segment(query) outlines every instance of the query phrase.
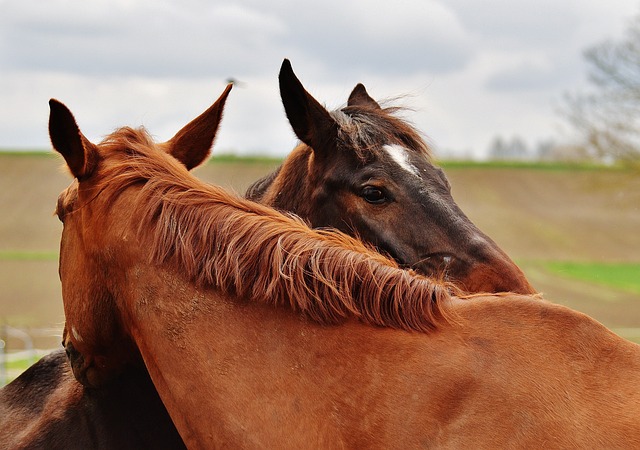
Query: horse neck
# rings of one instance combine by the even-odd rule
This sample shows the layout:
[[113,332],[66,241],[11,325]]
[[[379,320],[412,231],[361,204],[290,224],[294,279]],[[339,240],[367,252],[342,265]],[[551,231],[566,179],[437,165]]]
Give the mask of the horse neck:
[[[332,349],[342,346],[344,327],[323,327],[302,320],[291,311],[224,295],[213,289],[200,289],[179,275],[178,269],[136,268],[138,279],[148,280],[145,286],[138,286],[139,297],[128,306],[129,327],[154,384],[188,448],[217,448],[225,445],[240,448],[301,448],[309,445],[310,434],[322,446],[322,442],[335,442],[336,420],[320,420],[320,416],[330,417],[333,403],[357,383],[355,379],[368,371],[351,369],[346,376],[355,378],[344,386],[339,380],[346,375],[332,366],[347,367],[357,352],[373,352],[373,346],[364,334],[355,339],[356,345],[343,349],[338,360],[332,357]],[[320,414],[295,419],[305,432],[289,434],[273,426],[274,414],[290,418],[299,416],[298,410]],[[318,370],[322,373],[323,381],[320,386],[311,386]],[[328,355],[319,367],[313,355]],[[328,400],[326,386],[333,386],[334,392]],[[144,294],[153,295],[153,306],[148,300]],[[361,325],[345,324],[346,329]]]

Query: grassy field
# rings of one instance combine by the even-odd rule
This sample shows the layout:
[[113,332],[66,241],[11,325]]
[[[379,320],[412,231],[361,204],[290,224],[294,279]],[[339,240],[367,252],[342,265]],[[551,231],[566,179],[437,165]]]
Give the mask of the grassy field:
[[7,251],[0,251],[0,260],[11,261],[38,261],[36,260],[44,261],[48,260],[57,261],[59,254],[58,252],[50,251],[30,251],[12,250]]
[[[640,342],[640,192],[640,177],[637,172],[592,166],[447,163],[442,165],[451,182],[454,196],[462,210],[518,262],[534,285],[548,299],[587,313],[623,336]],[[0,321],[14,326],[60,330],[64,319],[57,268],[57,257],[61,227],[53,212],[58,194],[70,183],[70,177],[61,168],[61,160],[52,154],[0,153],[0,285]],[[224,156],[194,171],[198,177],[241,193],[256,179],[277,167],[279,160],[258,158],[247,160]],[[43,333],[34,340],[37,347],[49,348],[59,346],[59,335]],[[20,349],[20,343],[9,341],[9,348]]]
[[612,288],[635,293],[640,295],[640,264],[624,263],[614,263],[584,262],[551,261],[544,263],[547,269],[559,275],[587,282],[606,286]]

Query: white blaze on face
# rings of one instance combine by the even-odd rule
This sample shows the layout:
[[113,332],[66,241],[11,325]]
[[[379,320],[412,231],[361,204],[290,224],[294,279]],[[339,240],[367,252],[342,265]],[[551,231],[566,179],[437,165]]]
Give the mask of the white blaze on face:
[[393,144],[391,145],[385,145],[382,147],[393,160],[404,170],[410,173],[415,176],[419,177],[419,172],[417,168],[409,162],[409,155],[407,150],[403,147],[399,145]]

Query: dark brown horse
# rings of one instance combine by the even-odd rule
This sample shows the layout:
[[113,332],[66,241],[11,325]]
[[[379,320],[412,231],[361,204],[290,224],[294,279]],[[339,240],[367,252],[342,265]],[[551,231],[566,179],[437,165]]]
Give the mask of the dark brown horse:
[[[60,350],[38,361],[18,378],[0,390],[0,449],[7,449],[78,450],[93,449],[135,450],[146,449],[180,449],[185,447],[145,370],[135,366],[101,390],[88,389],[79,384],[72,374],[64,351]],[[182,129],[170,141],[161,145],[190,170],[208,158],[221,118],[225,102],[230,91],[229,86],[212,106]]]
[[298,221],[200,182],[139,130],[121,129],[97,146],[84,139],[67,107],[51,101],[50,132],[55,149],[63,155],[77,181],[60,196],[56,212],[63,223],[60,266],[66,321],[65,345],[71,350],[74,374],[87,385],[100,386],[141,356],[166,407],[189,448],[415,448],[419,447],[468,448],[636,448],[640,447],[640,347],[615,335],[585,315],[537,299],[509,295],[461,300],[449,296],[448,287],[405,270],[345,235],[309,229]]
[[302,142],[276,172],[255,183],[247,192],[248,198],[303,217],[314,227],[333,227],[355,235],[396,259],[401,264],[431,276],[443,276],[468,292],[504,292],[531,293],[535,292],[515,263],[486,235],[479,230],[459,208],[452,197],[449,183],[441,169],[433,165],[430,150],[418,132],[395,114],[397,108],[383,108],[370,97],[362,84],[358,84],[351,94],[345,108],[329,112],[306,91],[294,73],[289,62],[285,59],[279,75],[280,91],[286,113],[295,133]]
[[132,367],[125,376],[119,377],[102,389],[89,389],[78,383],[71,372],[65,351],[61,349],[42,358],[0,391],[0,448],[5,449],[53,450],[120,449],[138,450],[143,449],[181,449],[185,447],[153,385],[146,370],[142,368]]

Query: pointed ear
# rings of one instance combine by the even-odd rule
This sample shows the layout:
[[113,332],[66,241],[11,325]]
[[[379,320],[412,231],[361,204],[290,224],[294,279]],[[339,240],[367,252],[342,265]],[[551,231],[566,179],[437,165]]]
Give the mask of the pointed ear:
[[316,154],[324,151],[329,143],[337,139],[338,125],[325,108],[307,92],[293,71],[289,60],[285,59],[281,67],[279,78],[280,93],[287,117],[295,133],[301,141],[310,146]]
[[71,112],[64,104],[54,99],[50,99],[49,104],[50,108],[49,129],[49,133],[53,148],[63,156],[73,176],[79,179],[89,176],[93,170],[98,157],[97,151],[97,147],[93,144],[81,133]]
[[188,170],[190,170],[204,162],[209,155],[221,120],[225,103],[228,96],[232,88],[232,84],[228,84],[221,96],[204,112],[185,126],[172,138],[163,144],[165,151],[173,156],[185,165]]
[[362,83],[358,83],[354,88],[349,97],[347,106],[362,106],[371,108],[376,109],[381,109],[380,105],[372,98],[368,94],[365,87]]

